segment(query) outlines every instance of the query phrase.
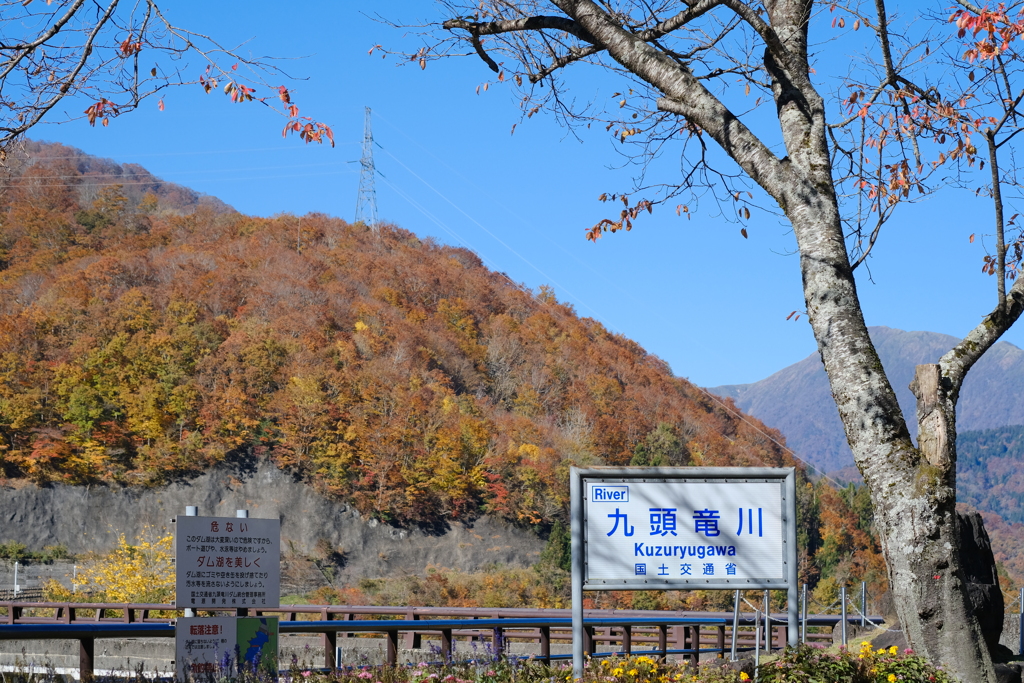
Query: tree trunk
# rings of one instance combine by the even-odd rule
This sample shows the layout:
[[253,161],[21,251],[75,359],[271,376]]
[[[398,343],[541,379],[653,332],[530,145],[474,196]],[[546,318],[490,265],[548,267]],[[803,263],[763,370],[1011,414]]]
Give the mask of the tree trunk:
[[856,286],[838,226],[838,212],[829,211],[831,202],[818,196],[818,202],[805,202],[810,193],[803,193],[804,206],[787,206],[800,247],[808,314],[856,462],[870,490],[897,613],[911,647],[934,663],[941,664],[964,683],[996,683],[994,668],[971,605],[958,554],[960,544],[955,507],[955,408],[959,385],[942,376],[939,365],[920,366],[912,388],[918,398],[919,448],[914,447],[894,394],[869,337],[857,299]]
[[885,550],[896,608],[912,646],[935,661],[941,662],[965,681],[996,681],[988,649],[973,611],[966,580],[960,561],[960,539],[955,490],[956,437],[955,420],[956,391],[942,376],[939,365],[918,365],[911,389],[917,398],[917,416],[919,432],[916,466],[903,472],[906,488],[892,487],[878,491],[875,514]]

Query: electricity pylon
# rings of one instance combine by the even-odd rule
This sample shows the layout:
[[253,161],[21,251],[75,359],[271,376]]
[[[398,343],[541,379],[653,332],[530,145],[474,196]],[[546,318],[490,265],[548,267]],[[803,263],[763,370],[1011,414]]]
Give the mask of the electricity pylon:
[[371,227],[374,233],[378,232],[378,222],[375,186],[375,169],[373,157],[373,147],[374,143],[371,127],[371,109],[366,106],[365,111],[363,144],[362,148],[361,169],[355,216],[355,222],[362,222]]

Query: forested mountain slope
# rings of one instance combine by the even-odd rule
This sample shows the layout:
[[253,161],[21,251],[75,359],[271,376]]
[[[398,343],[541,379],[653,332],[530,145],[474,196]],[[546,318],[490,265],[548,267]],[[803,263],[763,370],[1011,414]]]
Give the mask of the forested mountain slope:
[[[789,446],[798,454],[825,472],[841,472],[849,478],[858,478],[819,355],[816,353],[756,383],[716,387],[709,390],[719,395],[733,398],[739,408],[783,432]],[[1024,424],[1024,350],[1006,342],[998,342],[978,361],[965,380],[958,405],[957,426],[962,431],[977,431]],[[913,332],[878,326],[868,329],[905,415],[914,416],[916,401],[909,389],[916,365],[935,362],[958,341],[952,336],[929,332]],[[907,425],[916,439],[916,420],[910,419]]]
[[779,433],[742,421],[627,338],[610,333],[543,290],[537,295],[486,269],[469,251],[433,243],[392,225],[374,230],[323,215],[251,217],[151,177],[142,168],[98,160],[60,145],[30,145],[28,158],[14,165],[0,195],[0,476],[72,483],[111,481],[150,486],[206,468],[235,452],[263,454],[369,516],[400,524],[427,524],[490,513],[522,523],[548,523],[566,510],[568,465],[644,463],[777,466],[794,464],[773,441]]
[[1010,523],[1024,523],[1024,426],[1011,426],[992,430],[961,432],[957,440],[957,484],[958,500],[984,511],[994,512]]

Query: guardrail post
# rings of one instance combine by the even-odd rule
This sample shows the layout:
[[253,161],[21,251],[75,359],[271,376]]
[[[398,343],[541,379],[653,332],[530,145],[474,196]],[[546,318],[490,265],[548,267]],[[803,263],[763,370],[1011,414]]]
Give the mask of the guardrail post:
[[387,632],[387,647],[386,658],[387,664],[394,666],[397,664],[398,646],[398,638],[399,634],[397,629],[392,629]]
[[[422,646],[421,634],[415,631],[411,631],[406,634],[405,641],[405,645],[406,649],[420,649]],[[406,614],[406,620],[419,620],[419,615],[415,613],[413,609],[409,609]]]
[[700,631],[700,625],[694,625],[692,629],[694,649],[694,665],[699,664],[700,658],[700,640],[701,636]]
[[661,654],[661,658],[663,662],[667,662],[667,642],[668,626],[663,624],[658,626],[658,648]]
[[584,656],[592,656],[594,653],[594,627],[590,626],[584,626],[584,633],[583,643],[584,649]]
[[[452,648],[453,642],[452,629],[441,629],[441,653],[443,662],[448,663],[452,657]],[[542,645],[542,652],[543,650],[543,643]]]
[[540,632],[540,659],[546,664],[550,664],[550,648],[551,644],[550,627],[546,626],[541,626],[539,630]]
[[622,627],[622,640],[621,640],[623,652],[627,655],[631,655],[632,645],[632,639],[631,626],[627,625]]
[[494,627],[492,635],[492,649],[494,657],[500,657],[504,656],[505,647],[505,643],[503,635],[504,633],[504,629],[500,627]]
[[94,639],[90,638],[84,638],[79,641],[80,645],[79,660],[79,680],[83,683],[87,683],[93,680],[94,672]]
[[[352,613],[340,613],[340,620],[345,621],[355,621],[356,615]],[[354,635],[350,632],[344,632],[342,635],[343,638],[350,638]]]
[[716,645],[718,650],[718,658],[720,659],[724,658],[725,646],[725,625],[721,625],[717,627],[717,641]]
[[[324,631],[322,641],[325,651],[325,667],[329,669],[336,669],[339,663],[337,661],[337,632],[333,631]],[[326,607],[321,610],[321,616],[323,621],[331,621],[333,616]]]

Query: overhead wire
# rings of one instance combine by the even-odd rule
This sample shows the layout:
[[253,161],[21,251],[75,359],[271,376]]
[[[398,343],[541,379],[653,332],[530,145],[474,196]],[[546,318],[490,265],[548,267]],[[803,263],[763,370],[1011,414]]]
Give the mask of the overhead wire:
[[[490,202],[504,210],[507,214],[515,219],[525,226],[530,226],[529,222],[506,205],[502,203],[500,199],[486,189],[481,187],[463,174],[458,169],[454,168],[396,125],[378,113],[375,115],[396,131],[457,176],[464,182],[473,187],[480,193],[487,195]],[[588,263],[580,259],[574,254],[542,232],[539,237],[554,247],[605,283],[608,287],[617,291],[635,304],[646,305],[642,301],[633,296],[631,292],[619,286],[617,282],[606,277],[604,273],[594,268]]]
[[560,284],[552,277],[501,239],[449,198],[441,192],[385,148],[381,147],[384,152],[435,193],[505,248],[548,280],[564,291],[579,305],[585,308],[599,318],[600,314],[565,286]]
[[[602,317],[596,311],[573,295],[570,291],[550,278],[545,272],[536,266],[499,238],[454,202],[442,193],[384,147],[380,146],[384,152],[439,196],[483,230],[507,249],[572,296],[584,307],[591,311],[598,318]],[[832,483],[838,488],[842,487],[840,483],[819,470],[811,463],[804,459],[749,419],[746,415],[732,408],[718,397],[692,382],[691,385],[726,412],[740,420],[776,445],[793,458]],[[444,230],[455,237],[478,255],[484,261],[483,256],[456,233],[445,225]],[[416,204],[417,208],[440,226],[442,225],[437,219]],[[603,322],[610,330],[623,334],[612,325]],[[395,186],[380,175],[387,185],[397,191]],[[762,464],[766,464],[764,458],[759,458]],[[489,266],[494,270],[498,270],[493,266]],[[407,197],[403,197],[412,203]]]

